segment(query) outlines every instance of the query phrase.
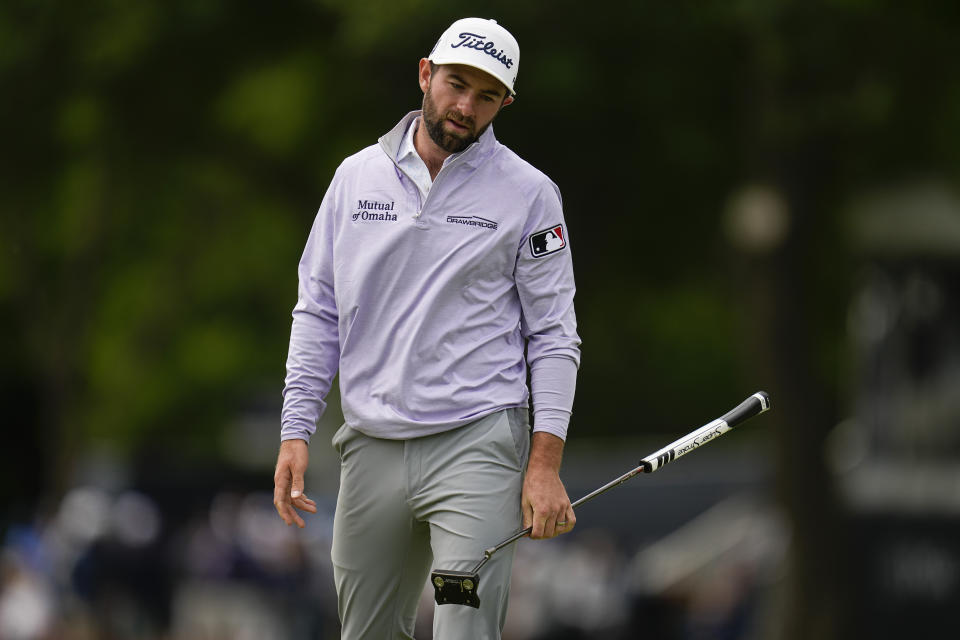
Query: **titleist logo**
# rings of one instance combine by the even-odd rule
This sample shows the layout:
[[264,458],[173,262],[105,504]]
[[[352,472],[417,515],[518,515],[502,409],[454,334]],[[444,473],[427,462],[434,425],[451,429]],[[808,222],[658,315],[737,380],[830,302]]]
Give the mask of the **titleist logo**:
[[486,40],[486,36],[467,32],[463,32],[458,36],[461,40],[457,43],[451,45],[451,48],[456,48],[463,47],[477,50],[493,57],[504,65],[507,69],[511,68],[514,62],[502,49],[498,50],[494,42]]

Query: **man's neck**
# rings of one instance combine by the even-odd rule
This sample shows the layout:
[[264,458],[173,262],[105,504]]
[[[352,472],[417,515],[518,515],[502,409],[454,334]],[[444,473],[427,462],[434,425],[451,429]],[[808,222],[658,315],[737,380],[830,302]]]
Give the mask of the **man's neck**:
[[430,174],[431,180],[434,180],[441,169],[445,160],[452,154],[439,147],[430,137],[421,118],[414,136],[414,145],[415,149],[427,167]]

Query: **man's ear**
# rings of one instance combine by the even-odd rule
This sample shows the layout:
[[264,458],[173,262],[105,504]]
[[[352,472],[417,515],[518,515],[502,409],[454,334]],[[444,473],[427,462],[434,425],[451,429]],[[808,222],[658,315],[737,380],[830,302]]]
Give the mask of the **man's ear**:
[[514,97],[509,95],[507,95],[504,99],[502,103],[501,108],[506,106],[514,102]]
[[430,85],[431,75],[431,65],[429,60],[425,58],[422,58],[419,63],[419,84],[423,92],[426,93]]

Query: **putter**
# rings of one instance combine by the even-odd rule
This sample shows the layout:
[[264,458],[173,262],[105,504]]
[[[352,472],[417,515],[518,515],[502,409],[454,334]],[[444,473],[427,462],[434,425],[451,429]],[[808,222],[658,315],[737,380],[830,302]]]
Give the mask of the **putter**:
[[[741,423],[770,409],[770,399],[767,393],[759,390],[723,416],[701,427],[641,460],[639,466],[577,500],[571,507],[576,507],[623,483],[641,473],[651,473],[682,456],[714,440]],[[431,582],[435,590],[435,599],[438,604],[456,604],[479,608],[480,602],[478,594],[479,580],[479,571],[497,551],[530,533],[533,527],[529,527],[516,533],[494,546],[484,551],[484,556],[472,571],[434,570],[431,574]]]

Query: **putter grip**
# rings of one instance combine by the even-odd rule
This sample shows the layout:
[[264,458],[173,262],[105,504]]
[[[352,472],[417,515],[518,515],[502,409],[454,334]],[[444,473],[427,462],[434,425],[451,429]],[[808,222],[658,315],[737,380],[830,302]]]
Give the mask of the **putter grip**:
[[723,416],[690,433],[642,460],[640,464],[644,473],[651,473],[680,457],[720,436],[746,420],[762,413],[770,408],[770,402],[769,395],[761,391],[754,394]]
[[768,394],[762,391],[758,391],[726,414],[721,419],[731,428],[738,425],[746,420],[762,413],[770,408],[770,399]]

